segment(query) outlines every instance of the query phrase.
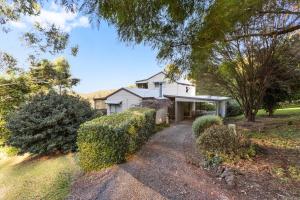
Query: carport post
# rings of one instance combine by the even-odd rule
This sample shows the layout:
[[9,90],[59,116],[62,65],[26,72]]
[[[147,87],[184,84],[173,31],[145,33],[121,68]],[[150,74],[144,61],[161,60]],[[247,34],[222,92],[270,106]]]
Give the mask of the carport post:
[[179,121],[178,110],[178,103],[175,98],[175,122],[178,122]]
[[216,107],[216,115],[219,116],[220,114],[219,109],[220,111],[220,105],[218,101],[215,101]]

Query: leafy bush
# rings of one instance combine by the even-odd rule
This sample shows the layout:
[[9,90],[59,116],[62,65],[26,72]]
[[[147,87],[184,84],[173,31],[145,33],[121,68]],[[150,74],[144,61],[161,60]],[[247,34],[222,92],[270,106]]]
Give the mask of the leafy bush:
[[227,160],[233,158],[240,158],[247,159],[252,157],[256,155],[255,146],[251,145],[250,141],[245,138],[241,135],[237,133],[231,128],[227,126],[223,125],[215,125],[205,130],[203,134],[201,134],[197,140],[198,149],[205,153],[208,158],[212,158],[216,156],[222,156],[223,160]]
[[20,149],[20,153],[29,152],[35,154],[47,154],[56,152],[60,152],[64,153],[76,150],[76,144],[77,130],[81,124],[93,116],[93,112],[88,102],[81,99],[79,97],[67,95],[59,95],[53,91],[47,94],[40,94],[36,96],[29,102],[23,105],[8,117],[7,127],[11,131],[11,135],[8,141],[9,144]]
[[116,163],[120,163],[124,161],[127,154],[130,154],[134,152],[154,133],[155,127],[155,111],[147,108],[133,108],[124,112],[98,118],[92,120],[82,124],[78,132],[78,138],[77,142],[79,150],[79,162],[81,167],[86,171],[98,170]]
[[227,103],[227,107],[226,116],[228,117],[232,117],[237,116],[243,114],[243,111],[239,104],[235,101],[230,101],[228,102]]
[[198,138],[201,133],[207,128],[208,128],[213,125],[220,125],[222,124],[222,120],[219,116],[213,115],[206,115],[204,116],[198,117],[193,123],[192,127],[193,131],[193,132],[197,138]]
[[219,153],[223,153],[228,154],[237,152],[240,146],[240,139],[238,135],[232,130],[223,124],[222,126],[213,126],[205,130],[199,137],[197,141],[197,145],[198,144],[200,149],[205,151],[208,152]]
[[7,124],[5,119],[0,115],[0,146],[6,142],[6,141],[9,137],[10,133],[6,126],[8,126],[5,124]]

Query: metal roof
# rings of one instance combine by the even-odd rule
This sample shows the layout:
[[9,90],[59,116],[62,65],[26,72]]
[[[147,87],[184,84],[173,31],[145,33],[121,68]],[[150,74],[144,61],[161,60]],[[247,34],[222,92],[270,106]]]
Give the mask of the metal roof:
[[199,101],[225,101],[231,99],[230,97],[218,96],[202,95],[188,96],[184,96],[168,95],[163,95],[166,97],[173,97],[177,99],[177,98],[180,99],[187,99]]

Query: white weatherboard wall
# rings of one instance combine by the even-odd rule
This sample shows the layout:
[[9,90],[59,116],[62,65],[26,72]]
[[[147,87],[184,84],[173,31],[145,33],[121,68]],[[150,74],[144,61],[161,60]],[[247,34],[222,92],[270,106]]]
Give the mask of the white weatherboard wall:
[[[120,112],[124,111],[128,109],[137,105],[139,105],[142,100],[143,99],[125,90],[121,90],[110,96],[105,100],[108,102],[112,101],[115,102],[121,102],[121,108]],[[109,106],[109,104],[107,104],[107,108],[108,114],[110,114],[109,111],[110,111]]]
[[[162,88],[163,92],[163,95],[171,95],[186,96],[190,96],[195,95],[196,91],[195,86],[188,85],[184,84],[180,84],[176,82],[171,82],[167,79],[166,78],[164,73],[160,73],[147,80],[139,82],[140,83],[148,83],[148,89],[157,89],[158,91],[158,88],[155,88],[155,82],[163,82]],[[186,92],[186,88],[189,87],[188,92]]]

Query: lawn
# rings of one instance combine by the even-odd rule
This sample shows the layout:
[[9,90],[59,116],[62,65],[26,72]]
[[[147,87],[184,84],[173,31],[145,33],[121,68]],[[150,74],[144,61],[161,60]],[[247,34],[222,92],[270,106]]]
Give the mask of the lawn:
[[0,199],[11,200],[44,199],[59,200],[64,198],[68,195],[72,181],[80,172],[80,170],[76,163],[76,158],[74,154],[64,155],[65,156],[44,157],[32,159],[28,155],[20,156],[15,156],[7,158],[0,158]]
[[300,199],[300,118],[300,107],[294,108],[279,109],[275,112],[274,116],[270,117],[261,109],[258,113],[257,118],[255,123],[251,122],[246,122],[242,116],[228,119],[227,123],[233,123],[237,124],[238,129],[251,139],[252,142],[258,146],[257,150],[259,154],[252,160],[242,160],[234,164],[234,167],[243,174],[247,174],[245,182],[256,185],[256,184],[266,188],[266,192],[275,192],[286,197],[288,196],[292,199],[295,197]]

